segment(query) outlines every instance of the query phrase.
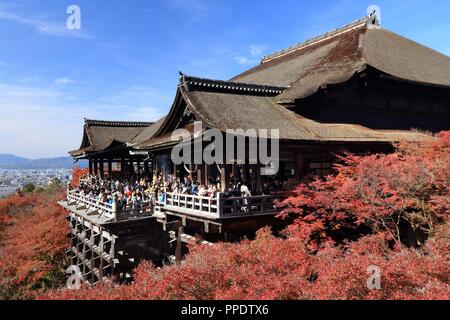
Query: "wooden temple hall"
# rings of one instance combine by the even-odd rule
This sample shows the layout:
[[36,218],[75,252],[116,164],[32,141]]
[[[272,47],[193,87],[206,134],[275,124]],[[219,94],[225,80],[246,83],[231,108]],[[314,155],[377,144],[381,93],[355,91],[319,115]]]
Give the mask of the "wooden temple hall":
[[[157,263],[180,262],[188,243],[211,245],[218,241],[233,241],[252,236],[256,230],[267,225],[276,227],[283,222],[277,219],[274,201],[306,176],[331,174],[336,155],[345,151],[363,154],[393,151],[393,143],[404,140],[421,142],[433,138],[432,133],[450,129],[450,61],[449,57],[382,28],[376,16],[372,15],[263,58],[260,64],[226,81],[207,79],[181,74],[173,103],[166,116],[155,122],[120,122],[85,120],[81,148],[70,153],[77,160],[88,159],[91,173],[104,179],[127,180],[146,178],[150,181],[168,181],[187,177],[201,185],[216,184],[221,190],[213,197],[165,192],[164,196],[137,206],[118,206],[116,202],[103,202],[69,189],[66,201],[59,203],[68,210],[72,233],[72,263],[79,267],[83,280],[93,283],[113,278],[123,280],[129,278],[131,271],[141,259],[150,259]],[[211,165],[187,163],[175,165],[171,159],[172,150],[181,140],[173,140],[173,132],[184,128],[182,138],[198,139],[209,129],[217,129],[227,140],[226,131],[240,129],[232,139],[244,136],[247,142],[253,141],[247,130],[279,129],[278,172],[272,176],[264,176],[260,173],[269,163],[253,164],[247,149],[244,162],[231,159]],[[248,185],[249,195],[231,195],[226,192],[238,180]],[[278,187],[267,190],[267,185],[275,183]],[[202,152],[210,145],[204,142]],[[201,131],[194,130],[199,122]]]

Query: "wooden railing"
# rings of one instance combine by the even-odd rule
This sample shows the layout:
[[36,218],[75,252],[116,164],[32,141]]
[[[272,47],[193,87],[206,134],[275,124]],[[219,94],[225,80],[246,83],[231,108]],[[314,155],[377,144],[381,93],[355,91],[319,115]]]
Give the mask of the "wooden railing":
[[278,212],[277,211],[273,202],[281,197],[277,196],[261,196],[239,197],[225,197],[223,193],[219,193],[217,197],[213,198],[180,194],[166,193],[163,205],[165,209],[177,211],[181,213],[191,214],[214,218],[227,218],[249,216],[261,214],[270,214]]
[[171,193],[166,193],[165,200],[163,204],[165,209],[183,209],[183,210],[194,214],[198,214],[211,216],[218,217],[220,216],[220,211],[217,205],[217,198],[213,198],[197,196]]
[[275,200],[279,199],[279,196],[273,196],[269,195],[244,197],[224,197],[223,194],[219,194],[220,212],[220,216],[224,218],[229,217],[235,217],[252,215],[276,213],[277,210],[274,204]]
[[152,205],[150,202],[145,202],[137,204],[128,205],[124,207],[120,207],[115,199],[110,203],[105,203],[93,198],[87,196],[83,196],[76,192],[68,190],[67,193],[67,197],[68,203],[75,203],[79,207],[84,207],[88,210],[94,210],[98,211],[98,215],[103,215],[116,221],[121,221],[130,219],[150,216],[153,214]]

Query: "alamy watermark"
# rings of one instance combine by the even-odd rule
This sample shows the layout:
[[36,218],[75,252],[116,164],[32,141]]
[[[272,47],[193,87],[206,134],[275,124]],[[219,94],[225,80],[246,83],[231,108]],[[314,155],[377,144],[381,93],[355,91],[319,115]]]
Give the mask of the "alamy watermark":
[[367,268],[367,272],[370,276],[367,280],[367,288],[370,290],[381,290],[381,271],[380,267],[372,265]]
[[379,24],[381,24],[381,17],[382,19],[381,12],[381,7],[377,5],[370,5],[367,9],[367,14],[369,15],[373,15],[375,16],[378,23]]
[[66,284],[66,288],[70,290],[79,290],[81,287],[81,283],[82,279],[81,275],[81,271],[78,266],[72,265],[66,270],[66,275],[67,273],[68,277]]
[[[261,175],[276,175],[279,170],[279,143],[280,133],[278,129],[273,129],[269,130],[265,129],[249,129],[245,130],[241,129],[227,129],[224,135],[219,129],[213,129],[203,130],[202,122],[195,122],[193,134],[189,131],[185,129],[178,129],[173,132],[171,138],[173,142],[179,142],[173,149],[171,154],[172,162],[176,165],[188,164],[199,165],[205,164],[209,165],[240,164],[261,165]],[[204,143],[210,143],[204,148]]]
[[67,7],[66,12],[69,16],[66,21],[66,23],[67,29],[72,30],[80,30],[81,28],[81,10],[79,6],[77,5],[71,5]]

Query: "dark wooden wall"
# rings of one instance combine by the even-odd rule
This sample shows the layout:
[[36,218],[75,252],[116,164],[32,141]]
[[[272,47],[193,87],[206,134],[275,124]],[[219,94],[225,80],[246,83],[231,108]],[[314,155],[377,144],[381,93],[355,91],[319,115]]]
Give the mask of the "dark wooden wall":
[[359,124],[374,129],[404,130],[417,129],[433,132],[437,132],[450,129],[450,89],[405,82],[381,76],[377,72],[370,71],[365,74],[356,76],[343,84],[329,86],[320,90],[314,95],[308,98],[296,101],[295,108],[297,113],[314,120],[325,123],[340,123]]

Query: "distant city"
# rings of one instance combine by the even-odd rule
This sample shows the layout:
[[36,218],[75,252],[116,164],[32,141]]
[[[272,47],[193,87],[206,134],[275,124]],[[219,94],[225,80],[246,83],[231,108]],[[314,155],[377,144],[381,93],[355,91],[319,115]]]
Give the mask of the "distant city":
[[88,165],[84,160],[74,164],[73,159],[70,157],[46,158],[42,159],[28,159],[9,154],[0,154],[0,198],[15,192],[19,188],[23,188],[26,184],[31,183],[37,187],[45,187],[56,177],[62,184],[66,184],[70,181],[73,167],[77,166],[84,168]]
[[71,180],[72,169],[0,169],[0,198],[8,195],[14,193],[17,189],[22,187],[29,183],[33,184],[37,187],[45,187],[55,178],[59,179],[64,186]]

